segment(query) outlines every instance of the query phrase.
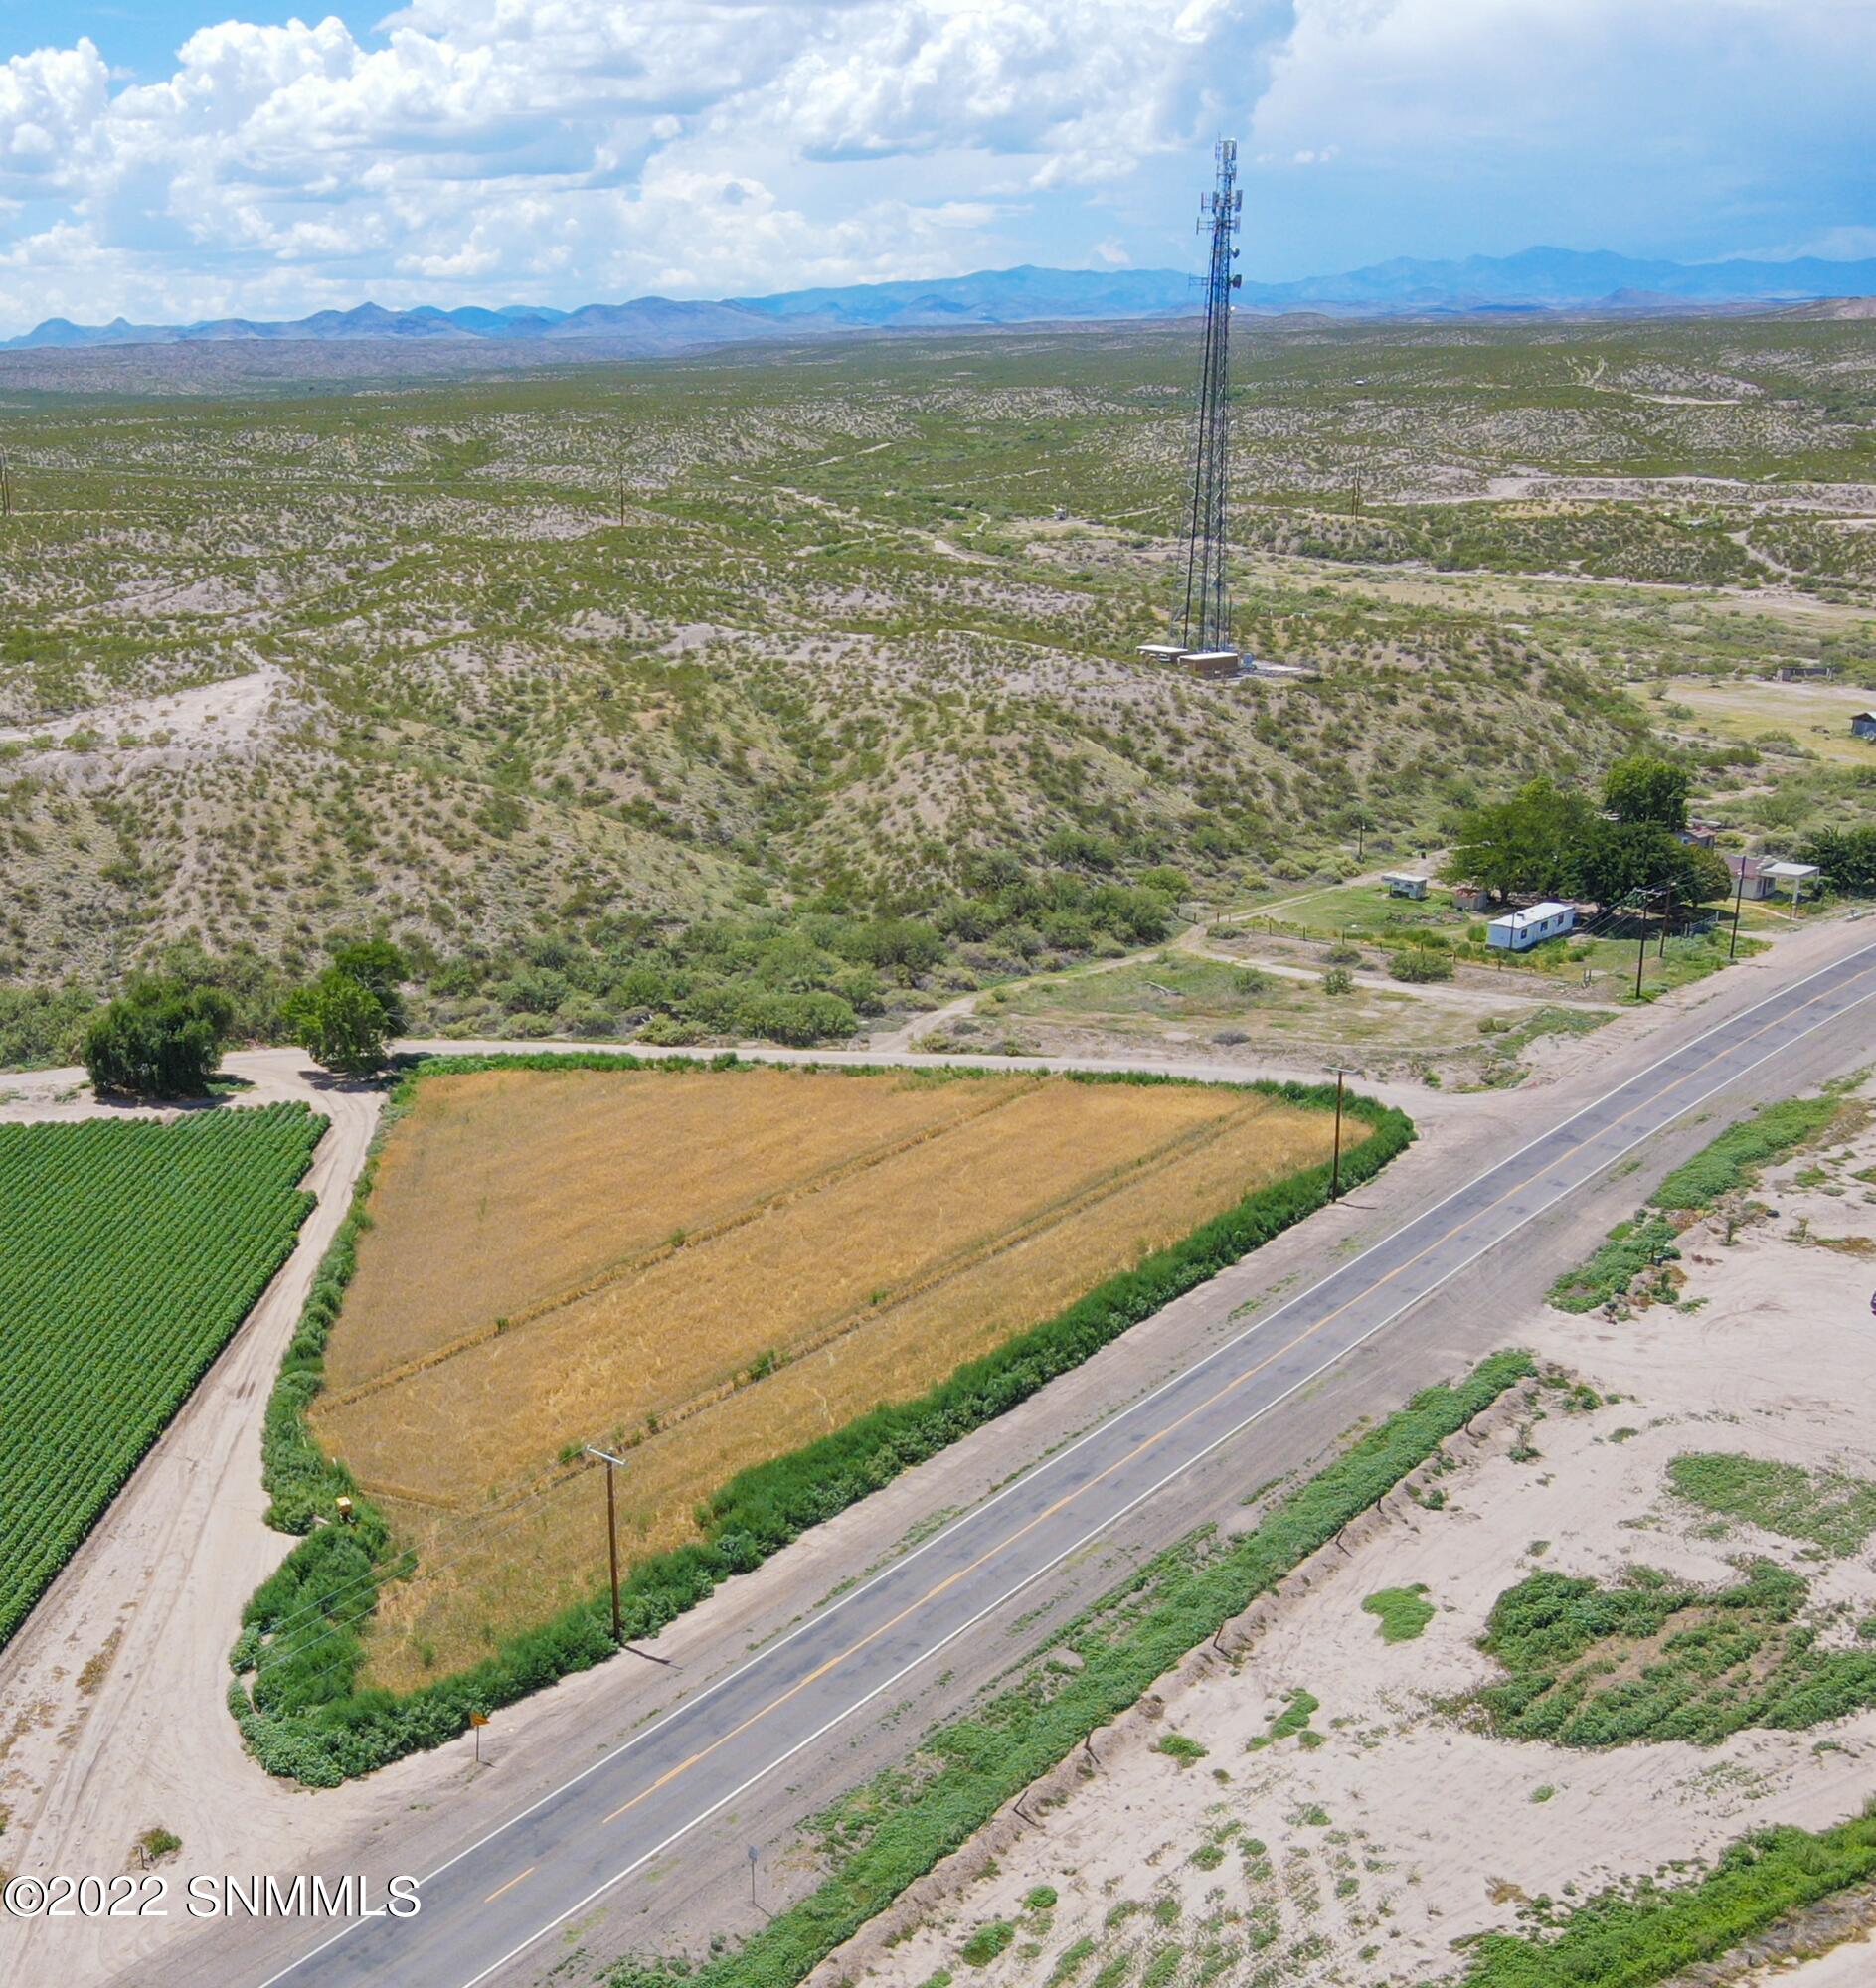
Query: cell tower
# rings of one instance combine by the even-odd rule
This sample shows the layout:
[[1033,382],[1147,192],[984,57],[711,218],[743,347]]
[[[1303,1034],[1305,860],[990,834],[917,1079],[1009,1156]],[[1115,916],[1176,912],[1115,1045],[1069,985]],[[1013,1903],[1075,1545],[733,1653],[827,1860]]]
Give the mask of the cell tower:
[[1224,652],[1232,647],[1227,556],[1227,505],[1229,482],[1229,343],[1232,293],[1243,281],[1232,269],[1241,223],[1242,193],[1237,186],[1236,141],[1222,138],[1216,142],[1216,185],[1199,203],[1198,232],[1210,237],[1201,381],[1195,424],[1187,564],[1183,599],[1175,606],[1171,631],[1174,641],[1186,652]]

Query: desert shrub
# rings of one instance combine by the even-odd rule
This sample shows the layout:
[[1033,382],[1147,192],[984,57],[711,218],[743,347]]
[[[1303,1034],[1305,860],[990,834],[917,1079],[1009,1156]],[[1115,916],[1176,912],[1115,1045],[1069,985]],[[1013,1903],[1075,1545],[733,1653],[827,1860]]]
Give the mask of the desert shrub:
[[1628,1292],[1640,1276],[1653,1267],[1679,1258],[1673,1226],[1659,1215],[1639,1214],[1633,1220],[1619,1224],[1589,1261],[1555,1281],[1547,1294],[1547,1302],[1561,1310],[1577,1314],[1591,1311]]
[[1876,1806],[1874,1802],[1859,1817],[1817,1833],[1783,1826],[1757,1831],[1728,1845],[1708,1872],[1688,1883],[1664,1884],[1650,1878],[1598,1895],[1569,1913],[1560,1927],[1519,1934],[1483,1934],[1455,1988],[1647,1988],[1730,1952],[1787,1914],[1876,1875]]
[[1418,945],[1391,954],[1389,972],[1394,979],[1409,983],[1428,983],[1451,980],[1454,971],[1451,959],[1445,952]]
[[[1876,1652],[1819,1650],[1813,1630],[1796,1619],[1809,1591],[1803,1578],[1770,1562],[1758,1560],[1732,1587],[1705,1590],[1644,1568],[1632,1569],[1618,1586],[1543,1570],[1498,1597],[1479,1647],[1505,1665],[1505,1680],[1479,1689],[1471,1702],[1500,1736],[1591,1748],[1661,1740],[1711,1743],[1747,1727],[1799,1730],[1876,1704]],[[1621,1674],[1622,1655],[1639,1644],[1651,1645],[1647,1661],[1634,1676]]]
[[1352,974],[1346,967],[1331,967],[1322,976],[1321,985],[1324,995],[1339,997],[1351,993],[1355,984]]
[[1427,1591],[1424,1583],[1411,1586],[1383,1589],[1367,1596],[1362,1603],[1363,1611],[1377,1617],[1383,1641],[1391,1643],[1418,1638],[1436,1614],[1435,1606],[1424,1598]]
[[1838,1104],[1831,1097],[1790,1099],[1764,1107],[1751,1118],[1732,1126],[1686,1163],[1669,1173],[1650,1199],[1664,1210],[1690,1210],[1710,1207],[1728,1192],[1754,1183],[1760,1168],[1786,1157],[1804,1141],[1822,1130],[1836,1114]]

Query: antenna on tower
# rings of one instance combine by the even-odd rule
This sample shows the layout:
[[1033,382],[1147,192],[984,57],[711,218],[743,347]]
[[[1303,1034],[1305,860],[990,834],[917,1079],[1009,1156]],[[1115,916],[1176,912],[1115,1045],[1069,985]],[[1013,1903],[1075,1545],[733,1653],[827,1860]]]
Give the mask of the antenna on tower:
[[1229,344],[1232,291],[1242,286],[1242,276],[1232,271],[1242,213],[1242,192],[1237,186],[1237,142],[1220,137],[1215,146],[1216,172],[1214,189],[1199,200],[1198,233],[1210,236],[1210,259],[1207,277],[1202,371],[1195,424],[1185,586],[1172,618],[1171,635],[1182,650],[1199,653],[1228,651],[1232,644],[1229,584],[1227,572],[1229,464]]

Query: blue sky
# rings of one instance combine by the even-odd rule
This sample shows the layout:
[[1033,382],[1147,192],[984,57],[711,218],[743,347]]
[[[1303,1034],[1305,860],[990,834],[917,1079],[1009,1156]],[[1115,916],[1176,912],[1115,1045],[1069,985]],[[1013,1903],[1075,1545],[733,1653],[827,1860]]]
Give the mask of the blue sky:
[[1217,130],[1239,136],[1246,168],[1245,267],[1260,278],[1308,275],[1399,255],[1505,253],[1538,242],[1681,257],[1876,254],[1876,0],[427,0],[326,13],[232,0],[10,0],[0,13],[0,334],[56,313],[84,319],[292,314],[333,304],[609,300],[646,292],[710,296],[1037,261],[1073,265],[1191,266],[1190,217]]

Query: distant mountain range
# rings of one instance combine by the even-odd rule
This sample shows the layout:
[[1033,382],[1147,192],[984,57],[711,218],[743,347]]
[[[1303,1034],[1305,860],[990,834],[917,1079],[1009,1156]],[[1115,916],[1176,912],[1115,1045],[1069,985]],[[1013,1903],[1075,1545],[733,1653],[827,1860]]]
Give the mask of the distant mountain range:
[[[250,341],[431,340],[604,344],[624,353],[652,354],[815,332],[958,327],[1178,316],[1198,308],[1198,289],[1190,276],[1170,270],[1066,270],[1027,266],[954,277],[809,289],[756,297],[697,302],[648,297],[564,311],[544,306],[386,309],[373,303],[286,321],[227,318],[187,325],[80,325],[52,318],[0,349],[63,349]],[[1436,261],[1401,258],[1342,273],[1282,283],[1244,283],[1239,303],[1260,312],[1311,311],[1337,315],[1523,313],[1563,310],[1646,311],[1876,295],[1876,260],[1731,261],[1691,264],[1538,247],[1510,256]]]

